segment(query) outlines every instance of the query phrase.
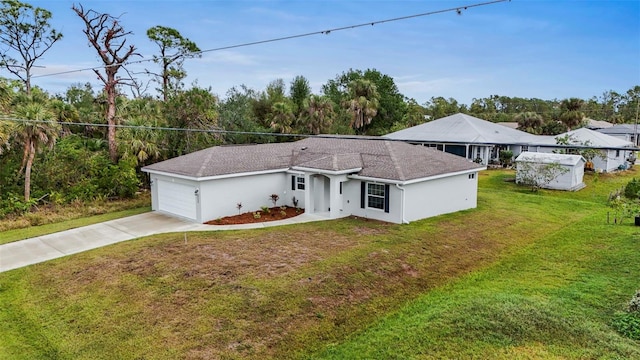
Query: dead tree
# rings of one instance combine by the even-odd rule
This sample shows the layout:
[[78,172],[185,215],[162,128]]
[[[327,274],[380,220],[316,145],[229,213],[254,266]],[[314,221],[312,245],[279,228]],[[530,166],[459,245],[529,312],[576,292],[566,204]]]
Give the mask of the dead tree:
[[118,69],[124,66],[128,59],[132,56],[138,55],[134,45],[126,45],[126,36],[133,33],[127,31],[119,24],[119,19],[108,14],[102,14],[92,10],[86,10],[80,5],[73,4],[72,8],[85,24],[84,32],[88,39],[90,45],[95,48],[104,65],[104,74],[96,68],[94,71],[103,83],[106,96],[107,104],[105,117],[108,125],[108,141],[110,158],[113,162],[117,162],[118,158],[116,139],[116,98],[118,94],[118,86],[122,84],[129,85],[132,79],[117,77]]

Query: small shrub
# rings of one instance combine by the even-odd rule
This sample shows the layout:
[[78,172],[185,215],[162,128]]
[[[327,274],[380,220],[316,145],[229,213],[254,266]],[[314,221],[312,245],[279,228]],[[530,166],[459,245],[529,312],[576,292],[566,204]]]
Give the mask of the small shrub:
[[33,226],[38,226],[43,224],[46,223],[46,219],[43,215],[35,213],[31,213],[27,212],[23,216],[28,220],[30,225]]
[[629,199],[635,199],[633,200],[640,198],[640,180],[634,178],[628,183],[627,183],[624,189],[624,196]]
[[518,165],[518,171],[516,177],[516,183],[530,186],[532,192],[536,192],[541,188],[546,188],[553,181],[570,170],[556,162],[547,164],[542,164],[524,161]]
[[506,166],[511,165],[513,156],[513,151],[509,150],[501,150],[499,153],[499,158],[502,165]]
[[274,207],[277,206],[277,202],[279,199],[279,195],[275,194],[271,194],[270,197],[270,198],[274,205]]
[[612,325],[615,330],[622,335],[628,338],[635,340],[640,340],[640,313],[636,312],[617,312],[614,316]]
[[640,290],[637,290],[627,306],[627,311],[625,312],[620,311],[615,313],[612,325],[614,329],[624,336],[634,340],[640,340]]
[[270,209],[266,206],[261,206],[262,213],[263,211],[266,214],[270,214]]
[[281,210],[280,212],[281,216],[285,217],[287,216],[287,212],[285,210]]
[[292,199],[293,206],[296,208],[298,208],[298,206],[299,200],[294,196]]
[[237,210],[238,208],[238,213],[241,214],[241,209],[243,206],[241,202],[238,202],[236,205]]
[[254,219],[260,219],[261,217],[261,213],[258,211],[253,214]]

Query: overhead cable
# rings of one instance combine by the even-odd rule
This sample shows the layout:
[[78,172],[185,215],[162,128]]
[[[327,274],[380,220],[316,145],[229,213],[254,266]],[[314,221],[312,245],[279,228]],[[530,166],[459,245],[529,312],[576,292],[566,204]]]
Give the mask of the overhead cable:
[[[226,46],[208,49],[197,52],[185,54],[185,56],[191,56],[205,53],[225,50],[256,45],[269,43],[317,35],[328,35],[335,32],[386,23],[410,19],[420,17],[449,12],[455,12],[460,15],[463,10],[471,8],[484,6],[504,2],[509,2],[512,0],[494,0],[492,1],[478,3],[445,9],[393,18],[340,27],[281,37]],[[153,61],[156,59],[142,59],[140,60],[135,60],[124,63],[77,69],[32,76],[32,78],[40,78],[101,69],[106,67],[117,66],[124,66]]]

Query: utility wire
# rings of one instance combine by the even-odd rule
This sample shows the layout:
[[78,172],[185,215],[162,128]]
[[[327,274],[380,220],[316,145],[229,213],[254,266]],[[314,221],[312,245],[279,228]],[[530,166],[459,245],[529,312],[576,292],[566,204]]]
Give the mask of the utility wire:
[[9,121],[23,123],[49,123],[54,122],[61,125],[94,127],[108,127],[112,126],[116,128],[128,129],[147,130],[174,131],[211,133],[224,134],[247,135],[263,135],[276,136],[299,137],[309,137],[315,135],[295,134],[274,133],[268,132],[234,131],[234,130],[213,129],[181,128],[157,126],[126,125],[122,124],[118,124],[112,125],[101,123],[71,122],[63,122],[52,120],[36,120],[22,119],[3,116],[0,116],[0,121]]
[[[328,35],[333,32],[348,30],[368,26],[372,26],[385,23],[405,20],[420,17],[449,12],[455,12],[460,15],[463,10],[471,8],[485,6],[497,3],[508,2],[512,0],[494,0],[492,1],[478,3],[445,9],[393,18],[375,21],[352,25],[317,31],[287,36],[269,39],[226,46],[208,49],[193,53],[185,54],[187,56],[191,56],[205,53],[244,47],[275,42],[323,34]],[[117,64],[85,68],[32,76],[32,78],[39,78],[66,74],[100,69],[113,66],[125,66],[133,64],[137,64],[157,60],[155,59],[142,59],[127,62],[123,64]]]
[[[143,130],[158,130],[171,131],[194,132],[221,134],[242,135],[255,135],[298,138],[312,138],[366,140],[403,142],[425,144],[434,143],[454,145],[459,143],[451,141],[431,141],[427,140],[421,141],[401,139],[393,139],[377,136],[342,135],[338,134],[321,134],[317,135],[309,134],[287,134],[281,133],[259,132],[239,131],[216,129],[197,129],[131,125],[124,125],[118,124],[113,127]],[[621,150],[631,150],[638,151],[640,148],[634,147],[605,147],[589,145],[575,144],[570,144],[566,145],[560,144],[552,144],[520,143],[516,142],[510,145],[547,147],[573,149],[575,148],[594,149]],[[89,126],[96,127],[108,127],[108,124],[79,123],[73,122],[61,122],[50,120],[34,120],[20,119],[0,116],[0,120],[28,123],[46,123],[55,122],[62,125]],[[496,145],[495,143],[489,142],[477,142],[472,145]]]

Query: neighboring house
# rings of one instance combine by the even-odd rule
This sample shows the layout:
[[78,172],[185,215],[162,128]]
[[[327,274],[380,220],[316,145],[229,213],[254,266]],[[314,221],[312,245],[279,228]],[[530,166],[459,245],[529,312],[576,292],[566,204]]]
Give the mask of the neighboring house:
[[484,167],[446,153],[401,142],[360,137],[346,138],[313,137],[290,143],[230,146],[217,146],[144,167],[142,170],[150,174],[152,195],[152,209],[201,223],[238,213],[237,204],[241,202],[243,211],[257,211],[263,206],[272,206],[270,194],[279,195],[278,205],[293,205],[294,196],[298,207],[304,208],[307,213],[319,214],[333,219],[352,215],[396,223],[405,223],[437,215],[477,207],[477,175]]
[[598,129],[597,131],[604,134],[622,139],[623,140],[628,141],[632,143],[636,146],[640,145],[640,140],[638,134],[640,130],[640,126],[633,124],[618,124],[607,128]]
[[[526,183],[531,181],[549,189],[576,191],[585,187],[583,180],[585,160],[582,156],[576,155],[549,153],[527,152],[523,152],[515,159],[516,167],[516,183]],[[558,164],[558,167],[548,166],[553,164]],[[545,181],[544,177],[548,177]]]
[[[609,172],[621,169],[625,169],[629,167],[629,160],[633,152],[633,143],[586,128],[581,128],[554,136],[539,137],[536,145],[529,145],[530,150],[536,149],[539,152],[561,152],[563,147],[554,147],[553,145],[558,144],[558,138],[569,137],[571,144],[591,146],[598,149],[602,156],[597,156],[592,159],[593,165],[595,170],[600,171]],[[564,149],[566,151],[571,152],[571,149]]]
[[513,129],[518,129],[519,127],[519,126],[518,122],[497,122],[496,124],[507,127]]
[[591,130],[596,130],[609,128],[613,126],[613,124],[606,121],[594,120],[586,117],[585,122],[585,127]]
[[459,113],[385,135],[385,138],[404,141],[414,144],[419,144],[464,157],[472,161],[476,161],[486,165],[492,160],[498,160],[500,150],[512,150],[515,157],[522,151],[526,151],[529,143],[535,140],[536,136],[531,134],[474,117],[469,115]]

